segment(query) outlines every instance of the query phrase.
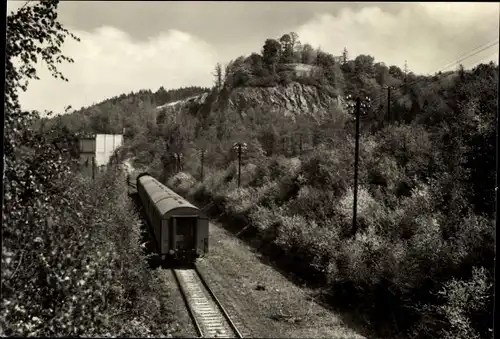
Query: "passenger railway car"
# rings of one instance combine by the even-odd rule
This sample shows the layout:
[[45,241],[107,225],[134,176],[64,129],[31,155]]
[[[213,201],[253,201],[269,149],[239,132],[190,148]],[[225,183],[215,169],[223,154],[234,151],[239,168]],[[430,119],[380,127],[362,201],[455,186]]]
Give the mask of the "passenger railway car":
[[196,207],[174,192],[147,173],[143,173],[137,177],[137,181],[136,185],[137,191],[153,233],[156,247],[161,259],[171,258],[183,261],[194,261],[208,252],[208,218]]

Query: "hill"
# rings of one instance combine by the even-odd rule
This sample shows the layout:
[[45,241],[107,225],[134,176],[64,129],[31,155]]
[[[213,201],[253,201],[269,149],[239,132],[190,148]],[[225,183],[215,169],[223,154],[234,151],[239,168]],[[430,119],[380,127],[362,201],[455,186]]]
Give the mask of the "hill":
[[[307,44],[303,45],[288,42],[290,36],[295,36],[297,40],[296,34],[292,32],[283,36],[280,40],[267,39],[263,47],[262,54],[254,53],[247,57],[240,57],[230,62],[223,71],[221,65],[217,65],[214,79],[215,85],[212,89],[195,87],[166,91],[162,88],[153,94],[149,89],[108,99],[91,107],[83,108],[63,116],[61,122],[72,131],[100,132],[113,133],[120,132],[124,128],[136,129],[140,125],[162,123],[165,113],[182,112],[206,116],[211,112],[228,109],[244,114],[246,110],[264,107],[281,112],[286,115],[309,114],[321,115],[326,111],[333,109],[343,110],[342,99],[344,93],[368,95],[378,98],[384,86],[399,86],[404,78],[403,72],[396,66],[387,67],[382,63],[375,63],[372,56],[361,55],[352,60],[347,58],[341,63],[339,58],[314,48]],[[405,76],[407,81],[414,81],[417,77],[411,73]],[[393,94],[396,101],[402,95],[398,92]],[[376,104],[380,104],[384,101],[380,97]]]
[[105,100],[89,107],[83,107],[70,113],[50,118],[42,118],[36,123],[39,128],[42,124],[46,130],[49,130],[57,124],[66,128],[70,131],[76,133],[122,133],[124,128],[134,135],[135,130],[150,124],[156,125],[156,117],[155,108],[164,104],[180,100],[203,93],[209,92],[210,88],[194,87],[189,87],[172,90],[165,90],[162,86],[155,92],[148,90],[144,90],[134,93],[124,94],[111,98]]

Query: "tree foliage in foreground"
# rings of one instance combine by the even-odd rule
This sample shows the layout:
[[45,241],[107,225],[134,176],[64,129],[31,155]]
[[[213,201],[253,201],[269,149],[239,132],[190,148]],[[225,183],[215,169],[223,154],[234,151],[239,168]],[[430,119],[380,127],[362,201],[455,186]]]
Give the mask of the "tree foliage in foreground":
[[115,168],[93,182],[72,172],[71,168],[74,149],[68,149],[73,137],[64,130],[43,134],[31,128],[39,113],[24,111],[19,103],[18,92],[27,90],[28,81],[37,79],[35,63],[42,59],[56,78],[66,79],[57,69],[57,63],[73,60],[61,54],[61,46],[67,37],[76,38],[57,21],[57,1],[42,1],[22,8],[7,17],[7,35],[4,153],[5,170],[3,178],[4,196],[2,214],[3,221],[2,248],[2,307],[0,313],[0,335],[6,336],[166,336],[170,332],[168,314],[162,307],[165,292],[155,287],[161,286],[160,277],[147,268],[139,246],[140,237],[137,217],[131,212],[121,171]]

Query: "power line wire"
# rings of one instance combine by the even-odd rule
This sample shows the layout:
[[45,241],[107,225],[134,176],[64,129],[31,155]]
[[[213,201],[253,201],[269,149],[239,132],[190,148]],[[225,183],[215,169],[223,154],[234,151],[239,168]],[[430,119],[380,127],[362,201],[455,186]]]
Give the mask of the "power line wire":
[[488,45],[495,41],[498,41],[498,38],[495,39],[487,41],[489,42],[483,43],[475,48],[466,52],[462,53],[456,57],[452,60],[446,63],[442,68],[446,68],[452,65],[457,62],[457,60],[485,46],[486,45]]
[[[493,41],[488,42],[486,46],[477,51],[476,50],[485,44],[475,48],[466,53],[462,53],[454,62],[455,65],[470,58],[491,47],[499,43],[499,39],[497,38]],[[421,81],[428,80],[427,75],[422,78],[416,79],[412,82],[400,84],[399,86],[390,86],[394,89],[397,90],[403,87],[407,86],[411,86]],[[444,67],[441,67],[433,73],[440,72],[451,66],[452,62],[448,62]],[[380,100],[386,93],[377,97],[373,100]]]
[[[499,39],[497,37],[496,39],[473,49],[466,53],[463,53],[454,60],[455,65],[470,58],[491,47],[499,43]],[[398,86],[388,86],[393,89],[397,90],[403,87],[408,86],[412,86],[421,81],[429,79],[428,76],[423,76],[422,78],[416,79],[409,83],[405,82]],[[445,66],[441,67],[433,73],[437,73],[444,70],[449,67],[452,62],[448,62]],[[376,102],[380,100],[385,96],[385,92],[372,100],[372,102]],[[378,110],[373,114],[377,115],[384,109],[381,105]],[[483,47],[480,50],[476,51],[479,47]],[[390,105],[390,102],[387,102],[387,105]]]
[[20,9],[21,10],[27,6],[31,1],[32,3],[32,0],[27,0]]
[[483,57],[476,59],[468,64],[471,65],[483,63],[489,60],[490,61],[494,61],[492,60],[491,60],[494,55],[498,53],[492,53],[485,57]]
[[[455,60],[453,65],[454,65],[455,66],[459,63],[466,60],[491,47],[499,43],[498,37],[496,40],[491,42],[486,46],[477,51],[475,50],[479,49],[477,47],[467,53],[465,57],[462,58],[460,57]],[[433,73],[443,72],[441,71],[443,71],[451,66],[453,66],[451,62],[449,63],[443,67],[441,67]],[[417,79],[406,85],[411,85],[427,78],[422,78],[424,79]],[[401,87],[405,85],[404,83]]]
[[[499,39],[497,37],[496,41],[491,42],[487,43],[487,45],[471,55],[465,57],[454,62],[447,64],[444,68],[443,66],[443,70],[450,67],[451,66],[458,64],[458,62],[464,61],[465,60],[491,47],[499,43]],[[473,51],[479,48],[479,47],[473,50]]]

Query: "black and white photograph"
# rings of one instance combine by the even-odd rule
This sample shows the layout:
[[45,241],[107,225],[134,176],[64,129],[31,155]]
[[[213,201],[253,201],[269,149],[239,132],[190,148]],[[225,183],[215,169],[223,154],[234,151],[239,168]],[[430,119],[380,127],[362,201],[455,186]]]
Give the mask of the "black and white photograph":
[[496,226],[498,219],[498,117],[500,9],[499,2],[124,1],[6,0],[3,4],[5,23],[1,254],[0,337],[187,338],[473,339],[494,339]]

